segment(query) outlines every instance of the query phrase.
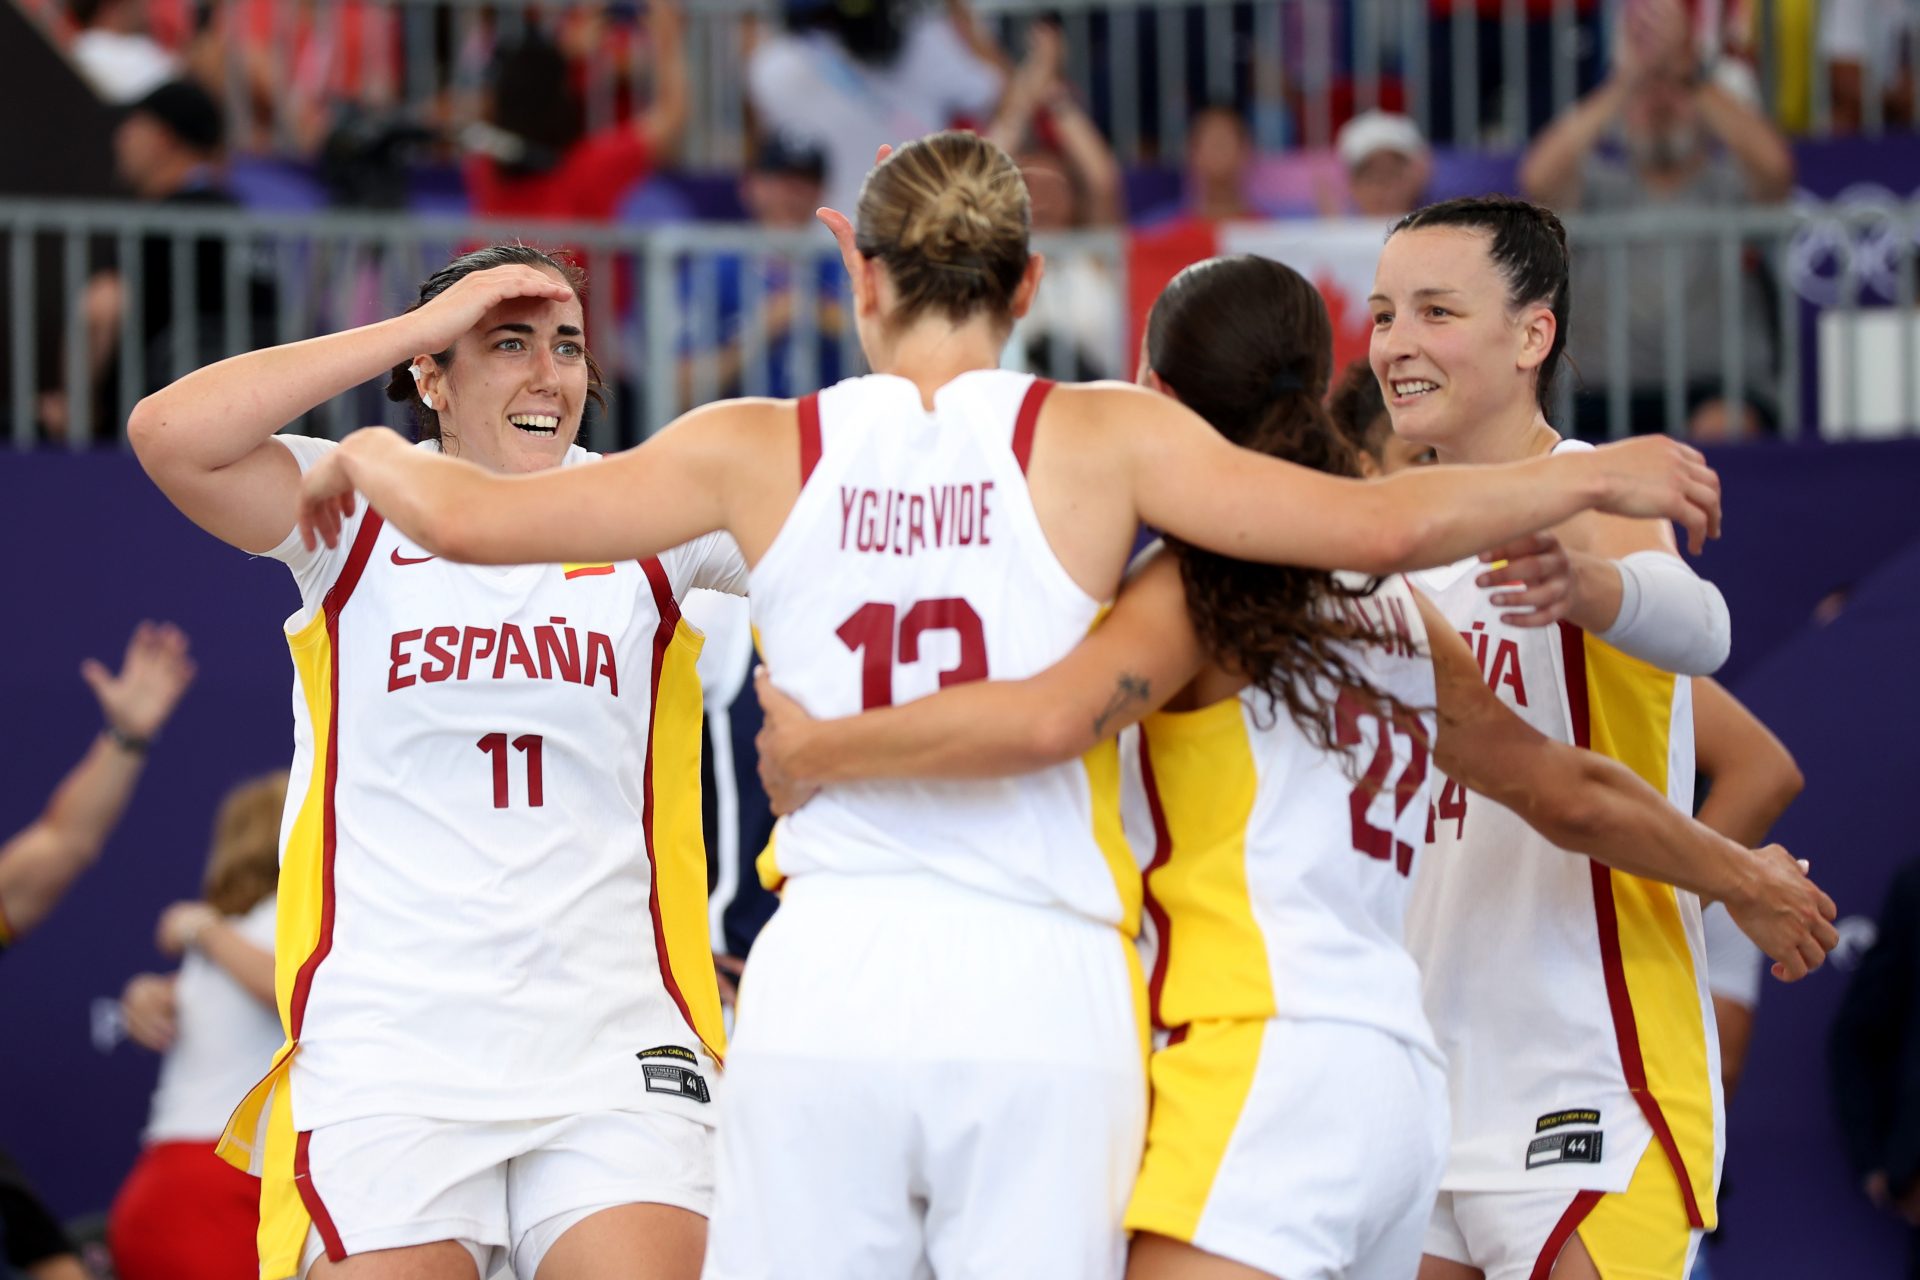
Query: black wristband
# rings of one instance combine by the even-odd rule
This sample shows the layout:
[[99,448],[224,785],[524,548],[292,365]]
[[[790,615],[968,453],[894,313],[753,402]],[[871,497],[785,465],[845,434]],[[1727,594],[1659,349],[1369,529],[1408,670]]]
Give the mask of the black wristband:
[[124,731],[109,722],[105,728],[105,732],[117,747],[131,754],[138,755],[146,754],[151,744],[151,739],[135,736]]

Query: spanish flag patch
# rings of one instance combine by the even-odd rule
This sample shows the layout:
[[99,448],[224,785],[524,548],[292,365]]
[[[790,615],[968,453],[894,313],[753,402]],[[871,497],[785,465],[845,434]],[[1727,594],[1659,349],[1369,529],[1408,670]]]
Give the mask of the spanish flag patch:
[[593,564],[563,564],[564,577],[569,580],[581,577],[606,575],[614,573],[614,564],[610,562]]

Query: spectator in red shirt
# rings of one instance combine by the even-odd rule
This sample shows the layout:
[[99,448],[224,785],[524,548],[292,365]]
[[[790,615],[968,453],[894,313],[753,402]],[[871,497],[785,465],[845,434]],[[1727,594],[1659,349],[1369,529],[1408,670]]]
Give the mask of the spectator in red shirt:
[[284,771],[234,787],[220,805],[200,900],[174,903],[160,918],[155,939],[162,953],[182,958],[180,968],[171,974],[141,974],[129,982],[121,1002],[130,1038],[164,1056],[140,1156],[118,1194],[108,1224],[108,1241],[119,1280],[253,1280],[259,1273],[256,1239],[261,1184],[217,1155],[215,1144],[234,1104],[268,1069],[283,1037],[274,1008],[274,935],[280,823],[289,781]]
[[586,133],[584,104],[559,49],[537,32],[504,51],[496,63],[485,109],[486,122],[467,131],[464,140],[471,149],[464,174],[474,213],[484,217],[519,217],[611,221],[624,194],[677,150],[687,121],[688,99],[683,41],[684,17],[676,4],[655,2],[648,10],[654,43],[654,100],[647,110],[595,133]]

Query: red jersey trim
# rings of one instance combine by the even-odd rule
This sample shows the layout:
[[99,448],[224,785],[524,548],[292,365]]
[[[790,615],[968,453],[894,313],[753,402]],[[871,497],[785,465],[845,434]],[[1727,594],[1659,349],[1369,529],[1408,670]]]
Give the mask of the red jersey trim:
[[822,455],[822,442],[818,400],[818,393],[811,393],[801,398],[798,403],[800,454],[800,475],[802,488],[808,482]]
[[1042,404],[1056,384],[1053,380],[1036,377],[1023,397],[1016,419],[1012,440],[1012,450],[1023,474],[1028,470],[1037,420]]
[[290,1000],[290,1039],[299,1040],[306,1007],[315,973],[332,949],[335,907],[336,795],[341,724],[339,687],[341,656],[339,637],[340,617],[364,571],[384,522],[377,512],[368,510],[340,574],[322,603],[329,648],[328,726],[324,770],[322,838],[322,893],[319,937],[314,949],[298,970]]
[[660,684],[666,653],[682,616],[667,573],[657,556],[639,562],[647,577],[661,621],[653,642],[648,727],[643,767],[643,835],[649,870],[649,906],[656,956],[663,983],[689,1030],[718,1062],[720,1056],[701,1039],[689,1007],[672,970],[659,899],[659,883],[654,825],[654,748]]
[[294,1182],[300,1198],[321,1238],[328,1260],[335,1263],[345,1262],[348,1255],[338,1231],[311,1177],[309,1154],[310,1131],[301,1131],[297,1133],[294,1160]]
[[[1144,794],[1151,817],[1154,835],[1154,853],[1142,875],[1142,905],[1155,927],[1157,943],[1153,969],[1148,982],[1149,1019],[1154,1027],[1166,1028],[1161,1009],[1162,991],[1168,969],[1171,946],[1170,919],[1163,905],[1159,903],[1152,890],[1152,875],[1170,861],[1172,845],[1169,829],[1155,778],[1146,732],[1142,730],[1138,738],[1138,752]],[[1179,1034],[1184,1038],[1184,1027]]]
[[1549,1280],[1564,1248],[1575,1232],[1599,1201],[1603,1193],[1595,1191],[1578,1192],[1549,1235],[1529,1275],[1529,1280]]
[[[1690,1226],[1704,1228],[1704,1221],[1683,1156],[1659,1102],[1648,1085],[1631,998],[1626,979],[1613,890],[1613,871],[1602,863],[1589,859],[1596,920],[1606,990],[1626,1084],[1676,1174]],[[1564,620],[1559,626],[1574,745],[1591,750],[1591,723],[1584,648],[1585,632]]]

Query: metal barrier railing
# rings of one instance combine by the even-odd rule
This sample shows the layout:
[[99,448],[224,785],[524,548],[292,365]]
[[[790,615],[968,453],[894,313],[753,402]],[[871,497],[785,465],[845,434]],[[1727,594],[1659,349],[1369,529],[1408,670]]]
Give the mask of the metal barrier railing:
[[[689,224],[650,229],[555,223],[529,225],[347,213],[268,218],[220,210],[0,199],[0,274],[8,301],[0,364],[0,416],[6,438],[20,448],[55,439],[78,448],[119,437],[138,397],[206,363],[243,351],[375,322],[406,309],[423,279],[464,247],[517,239],[571,252],[588,270],[587,329],[612,395],[608,413],[589,416],[585,440],[602,451],[634,443],[687,408],[724,395],[794,395],[864,370],[839,254],[823,232]],[[1077,316],[1047,310],[1023,323],[1009,347],[1012,360],[1060,377],[1121,376],[1132,368],[1124,329],[1125,253],[1117,232],[1035,237],[1057,272],[1079,264],[1113,282],[1111,294],[1099,298],[1094,351]],[[400,419],[383,394],[384,376],[327,402],[298,429],[336,437],[360,425]]]
[[[1605,74],[1617,0],[1447,0],[976,0],[972,2],[988,32],[1017,60],[1029,21],[1056,18],[1066,31],[1067,74],[1124,165],[1177,157],[1198,104],[1227,101],[1245,114],[1260,147],[1326,146],[1344,115],[1381,104],[1403,108],[1434,136],[1457,145],[1515,147]],[[311,150],[313,109],[342,94],[449,135],[478,118],[491,51],[533,24],[563,36],[571,24],[596,23],[589,35],[575,39],[587,125],[602,126],[646,95],[650,69],[643,5],[589,0],[347,0],[309,7],[286,0],[218,0],[205,6],[236,140],[251,149]],[[1911,59],[1920,43],[1920,7],[1906,3],[1846,6],[1842,0],[1722,0],[1692,5],[1703,52],[1728,51],[1754,64],[1762,97],[1775,118],[1797,133],[1879,132],[1920,123]],[[780,0],[686,0],[691,120],[683,160],[694,169],[736,168],[748,154],[747,58],[754,42],[778,27]],[[13,0],[58,27],[54,0]],[[1843,17],[1855,9],[1872,21],[1854,31]]]
[[[7,299],[0,359],[0,425],[16,447],[61,440],[77,448],[118,438],[138,396],[223,355],[372,322],[403,310],[421,280],[463,246],[516,237],[577,252],[589,269],[588,332],[614,393],[611,411],[588,420],[585,440],[599,450],[632,444],[688,407],[727,394],[797,394],[864,369],[837,254],[822,232],[694,225],[647,228],[551,224],[532,226],[351,214],[266,219],[239,213],[116,204],[0,200],[0,271]],[[1563,379],[1554,421],[1596,438],[1644,430],[1737,437],[1746,418],[1785,435],[1907,434],[1920,429],[1920,289],[1915,288],[1920,202],[1749,210],[1671,210],[1570,220],[1575,259],[1569,376]],[[1050,264],[1035,312],[1016,330],[1007,361],[1058,377],[1129,376],[1132,366],[1128,241],[1122,232],[1036,237]],[[365,423],[399,420],[377,380],[322,405],[300,429],[335,436]],[[1365,343],[1366,315],[1340,307],[1349,342]],[[1310,247],[1314,224],[1287,224]],[[1291,264],[1321,279],[1314,262]]]

